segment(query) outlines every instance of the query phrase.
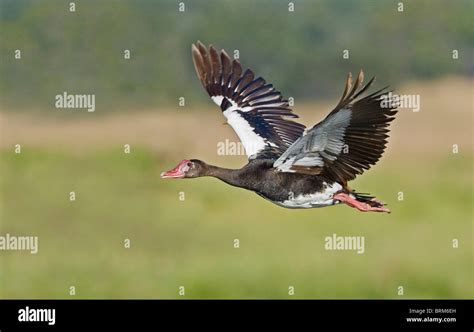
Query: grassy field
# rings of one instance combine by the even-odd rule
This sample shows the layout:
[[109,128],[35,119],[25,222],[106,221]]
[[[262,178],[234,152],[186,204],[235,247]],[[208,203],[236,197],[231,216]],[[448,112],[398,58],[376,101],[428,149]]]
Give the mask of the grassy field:
[[[427,298],[472,297],[472,192],[468,181],[472,170],[466,157],[441,160],[435,164],[419,164],[421,172],[415,173],[402,165],[386,165],[355,182],[354,187],[373,192],[388,202],[393,214],[363,214],[344,206],[313,210],[286,210],[273,205],[250,192],[229,187],[213,179],[201,179],[190,181],[166,181],[158,179],[158,171],[171,165],[163,160],[156,164],[152,153],[144,150],[128,155],[112,150],[75,157],[43,150],[35,150],[21,155],[3,154],[2,190],[3,200],[2,233],[39,235],[39,254],[8,252],[1,255],[1,297],[42,297],[65,298],[70,285],[74,285],[80,298],[172,298],[178,296],[178,286],[185,285],[187,297],[237,298],[244,297],[286,298],[289,285],[295,287],[297,298],[397,298],[397,286],[404,285],[406,297]],[[324,238],[334,233],[341,235],[365,235],[366,249],[363,255],[350,252],[324,250]],[[460,248],[452,249],[452,238],[460,239]],[[76,202],[70,202],[68,192],[76,191]],[[123,243],[126,238],[131,239],[131,247],[125,250]],[[233,248],[233,239],[240,239],[240,249]],[[398,191],[404,191],[404,201],[397,201]],[[185,192],[185,201],[179,200],[179,192]]]
[[[419,113],[401,113],[394,126],[394,133],[387,154],[377,166],[350,184],[353,188],[373,194],[389,204],[393,214],[364,214],[345,206],[306,210],[289,210],[278,207],[247,191],[231,187],[210,178],[177,181],[159,179],[159,173],[174,166],[181,158],[198,157],[216,164],[237,167],[243,163],[244,157],[219,157],[215,155],[215,142],[224,131],[230,132],[214,109],[209,111],[210,129],[200,142],[181,129],[198,121],[193,113],[177,116],[183,122],[165,122],[172,116],[163,114],[159,121],[129,120],[131,128],[144,128],[140,132],[116,125],[118,115],[108,122],[102,119],[87,123],[77,123],[48,121],[48,126],[4,114],[2,145],[0,155],[1,233],[39,236],[39,252],[35,255],[25,252],[5,251],[0,254],[0,298],[70,298],[69,287],[76,286],[76,298],[179,298],[178,289],[184,285],[186,298],[289,298],[288,288],[293,285],[296,298],[473,298],[473,174],[472,133],[457,128],[469,128],[472,104],[452,116],[440,101],[426,100],[439,108],[425,108]],[[329,251],[324,249],[325,237],[333,235],[365,236],[365,253],[360,255],[353,251]],[[155,125],[163,131],[154,135],[161,140],[145,144],[151,134],[148,130]],[[13,142],[22,142],[22,154],[13,153]],[[124,155],[122,145],[132,142],[132,152]],[[460,143],[460,152],[454,155],[450,149],[453,143]],[[76,191],[76,202],[69,201],[69,191]],[[436,98],[444,97],[428,89],[426,93]],[[131,239],[131,248],[124,248],[124,239]],[[459,248],[452,248],[453,239],[459,239]],[[399,285],[404,287],[404,296],[397,295]],[[241,248],[234,248],[234,239],[239,239]],[[403,192],[403,200],[398,200],[399,192]],[[445,132],[437,131],[444,124]]]

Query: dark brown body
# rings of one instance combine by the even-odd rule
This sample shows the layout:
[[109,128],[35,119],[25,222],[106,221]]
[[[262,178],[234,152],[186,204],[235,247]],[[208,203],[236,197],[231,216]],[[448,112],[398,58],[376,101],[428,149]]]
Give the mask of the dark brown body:
[[257,159],[251,161],[241,169],[235,170],[228,169],[207,165],[208,171],[206,175],[218,178],[231,185],[247,189],[253,191],[262,196],[274,202],[281,202],[300,195],[308,195],[324,191],[327,186],[332,184],[332,182],[321,176],[296,173],[280,172],[273,168],[273,160]]

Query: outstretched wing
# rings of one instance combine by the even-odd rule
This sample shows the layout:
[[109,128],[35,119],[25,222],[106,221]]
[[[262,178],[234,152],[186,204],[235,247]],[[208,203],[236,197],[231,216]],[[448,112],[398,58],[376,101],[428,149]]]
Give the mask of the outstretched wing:
[[274,165],[279,171],[322,175],[332,180],[343,184],[361,174],[375,164],[383,154],[387,141],[389,131],[388,127],[397,111],[397,104],[392,100],[386,100],[384,96],[386,87],[363,98],[356,100],[360,95],[366,91],[374,80],[373,78],[361,88],[363,80],[363,72],[361,71],[353,87],[351,74],[349,74],[343,96],[334,110],[322,121],[309,130],[275,161]]
[[276,90],[261,77],[256,78],[253,72],[249,69],[242,73],[242,68],[238,60],[231,60],[224,50],[219,53],[212,45],[208,48],[198,41],[196,45],[192,44],[192,52],[194,65],[199,78],[212,99],[221,109],[229,124],[234,130],[240,139],[245,149],[249,159],[260,158],[276,159],[303,133],[305,126],[285,118],[298,118],[296,114],[292,112],[287,101],[283,99],[280,92]]

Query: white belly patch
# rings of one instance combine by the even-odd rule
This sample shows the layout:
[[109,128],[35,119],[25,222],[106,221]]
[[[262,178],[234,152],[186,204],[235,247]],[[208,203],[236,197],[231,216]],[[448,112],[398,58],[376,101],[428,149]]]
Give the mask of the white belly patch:
[[334,183],[330,185],[324,184],[326,187],[323,191],[304,195],[299,195],[292,197],[284,201],[274,202],[276,204],[288,208],[312,208],[323,207],[333,205],[340,202],[332,199],[333,195],[341,190],[342,186],[338,183]]

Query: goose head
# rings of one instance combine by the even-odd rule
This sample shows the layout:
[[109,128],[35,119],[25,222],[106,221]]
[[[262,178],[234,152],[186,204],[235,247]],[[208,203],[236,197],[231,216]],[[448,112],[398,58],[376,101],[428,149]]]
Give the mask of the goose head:
[[204,176],[206,175],[207,165],[202,161],[195,159],[188,160],[186,159],[180,162],[177,166],[170,170],[165,172],[161,172],[161,178],[194,178]]

